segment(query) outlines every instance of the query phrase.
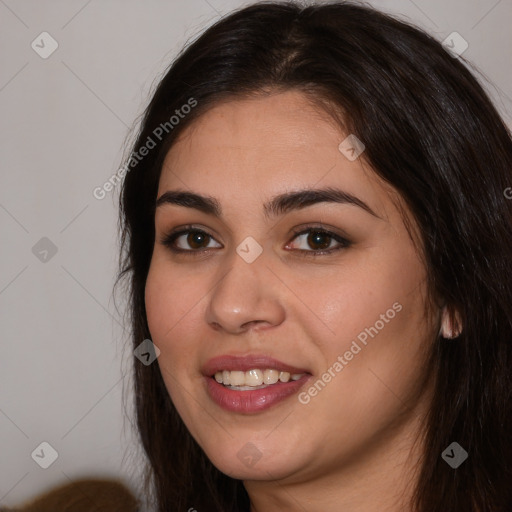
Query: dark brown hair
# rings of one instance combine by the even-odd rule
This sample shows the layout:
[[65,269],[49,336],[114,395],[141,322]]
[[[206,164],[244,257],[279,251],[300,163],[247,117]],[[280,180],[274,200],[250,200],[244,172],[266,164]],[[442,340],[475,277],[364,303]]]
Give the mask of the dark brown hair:
[[[511,374],[512,362],[512,203],[503,192],[512,185],[512,144],[510,134],[488,97],[461,59],[452,57],[436,40],[415,27],[359,3],[336,2],[304,7],[293,3],[261,2],[231,13],[209,28],[177,57],[160,82],[146,110],[133,151],[137,151],[151,140],[156,144],[139,162],[132,160],[124,181],[120,201],[122,247],[120,276],[129,280],[133,348],[150,336],[145,312],[144,289],[153,249],[155,202],[163,159],[179,134],[212,106],[231,98],[291,90],[302,91],[319,104],[336,106],[343,114],[344,132],[355,134],[366,146],[364,156],[377,174],[399,191],[420,229],[431,292],[444,299],[451,311],[459,310],[464,330],[456,340],[436,339],[429,362],[435,389],[424,437],[424,455],[413,505],[418,512],[510,512],[512,508]],[[184,510],[240,512],[248,509],[249,501],[242,483],[223,474],[213,466],[187,430],[170,399],[157,363],[146,367],[135,360],[135,400],[137,425],[148,462],[148,483],[152,484],[158,512]],[[470,454],[467,460],[454,470],[440,457],[443,450],[455,440]],[[194,105],[177,123],[168,121],[185,104]]]

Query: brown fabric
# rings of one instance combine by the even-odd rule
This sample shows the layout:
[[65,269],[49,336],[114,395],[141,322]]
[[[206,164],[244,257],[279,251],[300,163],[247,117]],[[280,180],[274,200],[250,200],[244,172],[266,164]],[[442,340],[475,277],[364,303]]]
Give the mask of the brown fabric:
[[34,499],[20,507],[14,508],[0,508],[0,512],[138,512],[138,502],[131,492],[121,483],[113,480],[100,480],[88,479],[73,482],[56,488]]

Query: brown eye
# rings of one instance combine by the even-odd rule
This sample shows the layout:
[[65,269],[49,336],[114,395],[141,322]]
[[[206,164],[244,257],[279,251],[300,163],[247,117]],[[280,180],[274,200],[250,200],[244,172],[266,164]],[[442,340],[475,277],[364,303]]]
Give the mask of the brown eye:
[[[186,229],[167,235],[160,242],[174,252],[189,253],[193,254],[203,252],[203,250],[208,249],[210,242],[214,240],[212,236],[202,230],[194,229]],[[219,244],[217,247],[221,247]]]
[[[351,242],[337,234],[331,232],[324,229],[316,228],[309,228],[295,233],[295,237],[293,238],[292,249],[295,249],[299,255],[310,256],[316,256],[327,255],[339,250],[347,248],[351,245]],[[334,245],[331,244],[335,241]]]
[[319,231],[310,231],[310,232],[307,238],[307,241],[310,247],[316,250],[323,250],[329,248],[332,240],[332,236],[331,236],[325,232]]
[[186,240],[190,247],[194,249],[198,249],[204,246],[205,242],[209,242],[210,236],[203,232],[196,231],[194,232],[189,232],[188,236],[187,236]]

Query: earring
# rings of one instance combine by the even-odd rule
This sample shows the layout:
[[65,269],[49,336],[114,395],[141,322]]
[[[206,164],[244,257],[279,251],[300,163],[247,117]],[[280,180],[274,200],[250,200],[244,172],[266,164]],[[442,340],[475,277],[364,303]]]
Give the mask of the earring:
[[457,329],[457,330],[453,329],[450,322],[446,322],[450,324],[449,326],[445,326],[444,322],[440,329],[439,334],[442,338],[449,339],[453,339],[457,338],[460,334],[461,331]]

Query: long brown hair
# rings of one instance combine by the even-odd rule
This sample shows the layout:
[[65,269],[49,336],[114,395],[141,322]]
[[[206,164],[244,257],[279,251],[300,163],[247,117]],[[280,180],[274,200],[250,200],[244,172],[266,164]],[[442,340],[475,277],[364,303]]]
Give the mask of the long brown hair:
[[[123,183],[120,204],[122,247],[119,278],[128,278],[133,348],[150,336],[145,312],[144,289],[153,249],[155,201],[163,158],[179,134],[218,101],[273,91],[300,90],[327,109],[329,103],[343,112],[344,128],[366,144],[365,157],[379,175],[402,195],[420,227],[431,292],[443,297],[450,309],[460,313],[464,329],[456,341],[436,340],[430,361],[436,387],[425,432],[421,474],[412,504],[418,512],[510,512],[512,508],[511,374],[512,362],[512,204],[504,192],[512,186],[512,145],[510,133],[486,94],[462,60],[452,57],[436,40],[415,27],[359,3],[337,2],[306,6],[286,2],[259,2],[227,15],[207,30],[177,57],[160,82],[146,110]],[[148,462],[147,476],[159,512],[186,510],[238,512],[248,510],[249,500],[242,483],[223,474],[213,466],[187,430],[170,399],[157,364],[146,366],[135,360],[135,401],[137,425]],[[451,468],[440,455],[454,440],[470,454],[458,469]],[[144,146],[152,148],[140,159],[138,151]],[[170,120],[177,110],[184,114],[177,120]]]

